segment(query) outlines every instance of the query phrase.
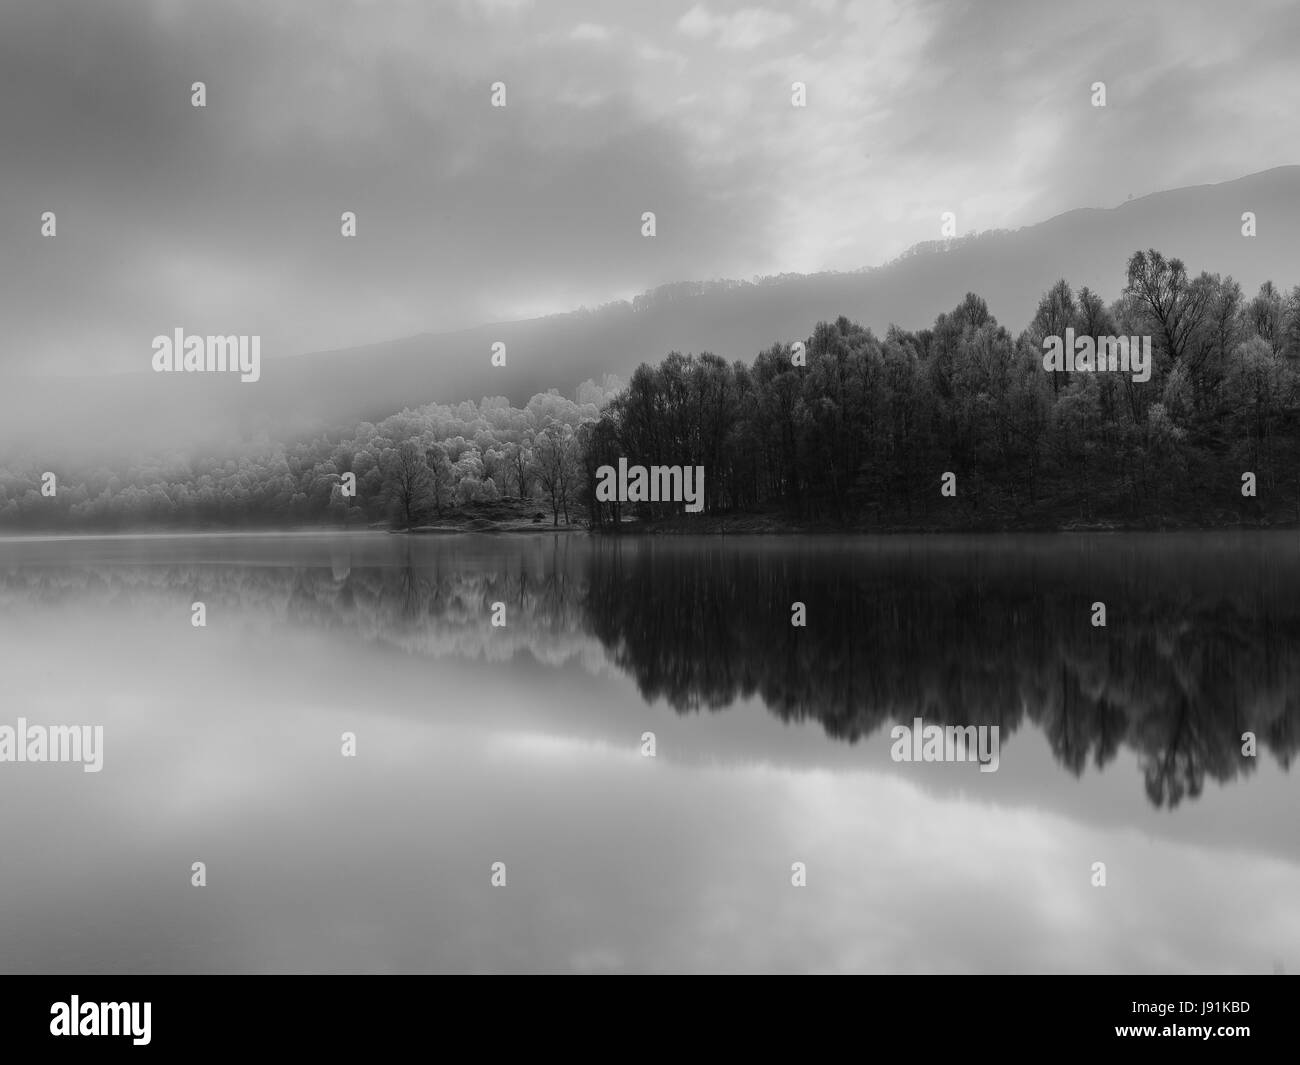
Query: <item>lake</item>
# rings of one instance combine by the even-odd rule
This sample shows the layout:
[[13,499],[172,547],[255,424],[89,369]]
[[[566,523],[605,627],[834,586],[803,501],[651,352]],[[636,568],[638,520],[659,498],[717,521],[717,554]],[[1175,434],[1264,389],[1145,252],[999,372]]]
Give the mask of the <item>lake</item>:
[[[1300,780],[1290,766],[1300,745],[1300,536],[1247,533],[927,537],[590,538],[581,534],[398,536],[373,533],[0,540],[0,722],[103,726],[102,771],[51,762],[0,762],[0,967],[9,972],[1300,972]],[[892,728],[925,724],[998,727],[1002,749],[995,773],[968,761],[895,761]],[[204,603],[206,626],[193,626],[192,603]]]

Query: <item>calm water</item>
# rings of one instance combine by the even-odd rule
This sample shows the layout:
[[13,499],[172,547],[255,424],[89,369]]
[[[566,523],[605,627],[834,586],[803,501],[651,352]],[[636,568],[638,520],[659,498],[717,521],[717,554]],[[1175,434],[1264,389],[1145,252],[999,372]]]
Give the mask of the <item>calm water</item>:
[[[1300,773],[1288,769],[1300,744],[1300,536],[1285,534],[594,542],[581,535],[398,537],[376,534],[0,541],[0,723],[103,724],[105,765],[98,775],[63,764],[0,764],[0,971],[497,971],[1300,972]],[[929,723],[999,725],[1001,765],[894,763],[889,728],[919,716]],[[190,602],[206,602],[207,628],[191,627]],[[806,603],[808,627],[791,628],[790,603]],[[1107,628],[1089,624],[1093,602],[1106,602]],[[506,603],[506,628],[490,626],[491,603]],[[1257,733],[1258,757],[1241,756],[1245,730]],[[341,757],[343,732],[357,734],[357,757]],[[209,884],[191,887],[191,863],[202,860]],[[795,861],[807,863],[807,887],[790,885]],[[506,862],[506,887],[489,885],[495,861]],[[657,756],[640,755],[645,731],[656,733]],[[1091,886],[1096,861],[1106,862],[1107,886]]]

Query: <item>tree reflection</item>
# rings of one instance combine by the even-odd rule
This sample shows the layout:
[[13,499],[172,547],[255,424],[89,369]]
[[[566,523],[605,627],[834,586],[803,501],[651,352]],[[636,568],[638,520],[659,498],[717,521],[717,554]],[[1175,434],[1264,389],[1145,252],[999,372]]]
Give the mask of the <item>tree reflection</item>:
[[[36,566],[0,569],[0,606],[12,612],[33,601],[66,608],[98,595],[112,601],[163,597],[266,612],[285,622],[338,629],[417,654],[503,661],[524,654],[556,667],[578,660],[595,670],[603,657],[633,677],[646,701],[662,699],[680,714],[719,710],[755,697],[785,722],[815,721],[835,740],[885,742],[890,726],[920,717],[934,724],[1001,726],[1003,746],[1027,720],[1044,734],[1058,763],[1076,777],[1106,767],[1124,747],[1135,753],[1151,803],[1171,808],[1201,795],[1206,779],[1222,782],[1249,775],[1257,760],[1242,754],[1242,733],[1255,732],[1259,749],[1288,769],[1300,741],[1300,552],[1276,539],[1256,550],[1172,538],[880,541],[575,539],[495,539],[474,548],[396,537],[356,557],[337,547],[317,564]],[[494,602],[507,606],[507,627],[489,625]],[[1090,624],[1093,602],[1107,605],[1107,627]],[[807,627],[791,626],[791,604],[805,604]]]
[[[936,724],[1000,725],[1004,742],[1027,719],[1043,731],[1058,762],[1075,776],[1113,760],[1123,745],[1136,751],[1152,804],[1172,807],[1201,793],[1206,775],[1221,782],[1252,772],[1256,760],[1242,755],[1242,734],[1248,731],[1286,768],[1295,752],[1300,699],[1300,566],[1293,550],[1262,568],[1259,557],[1198,559],[1123,547],[1116,541],[1116,553],[1042,550],[1024,558],[1005,551],[818,550],[817,545],[784,551],[710,544],[687,551],[674,544],[603,549],[591,570],[588,603],[591,628],[648,700],[662,698],[679,713],[721,708],[755,695],[784,720],[818,720],[829,735],[852,743],[919,716]],[[1091,603],[1108,604],[1107,627],[1091,626]],[[806,604],[807,628],[791,627],[793,601]]]

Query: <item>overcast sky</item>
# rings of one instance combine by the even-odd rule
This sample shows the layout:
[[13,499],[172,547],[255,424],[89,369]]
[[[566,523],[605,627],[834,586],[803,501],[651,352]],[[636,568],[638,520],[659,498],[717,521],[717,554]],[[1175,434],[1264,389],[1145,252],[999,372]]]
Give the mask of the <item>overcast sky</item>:
[[[1297,163],[1299,4],[1210,0],[934,3],[827,0],[764,6],[688,0],[537,0],[95,0],[0,0],[0,367],[41,374],[147,368],[152,336],[172,331],[262,334],[264,358],[599,304],[671,281],[873,266],[938,233],[940,212],[955,211],[960,233],[1034,223],[1062,211]],[[340,237],[340,213],[358,213],[358,237]],[[58,237],[40,237],[41,212],[57,213]],[[807,108],[791,107],[791,82],[807,83]],[[640,236],[641,212],[657,213],[658,236]],[[490,107],[492,82],[507,84],[507,108]],[[207,108],[192,108],[190,84],[207,83]],[[1105,81],[1108,107],[1090,106],[1091,83]]]

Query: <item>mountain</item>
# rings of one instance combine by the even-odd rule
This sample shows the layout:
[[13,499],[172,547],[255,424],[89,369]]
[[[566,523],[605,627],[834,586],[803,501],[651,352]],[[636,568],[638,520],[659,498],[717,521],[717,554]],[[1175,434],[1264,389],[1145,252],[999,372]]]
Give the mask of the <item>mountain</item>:
[[[1250,296],[1266,278],[1287,289],[1300,281],[1300,166],[1286,166],[1227,182],[1155,193],[1110,209],[1078,209],[1029,227],[919,245],[889,264],[856,272],[788,275],[756,282],[685,283],[661,287],[629,303],[315,354],[278,358],[263,352],[261,381],[244,385],[233,375],[139,373],[81,378],[13,378],[0,382],[0,447],[7,458],[15,454],[53,463],[62,457],[219,449],[263,434],[275,438],[386,415],[402,407],[502,395],[519,404],[552,386],[570,394],[581,381],[614,373],[626,379],[640,362],[660,360],[668,351],[709,351],[730,359],[750,359],[769,344],[807,338],[816,322],[844,315],[882,333],[891,324],[922,328],[972,290],[984,297],[998,320],[1016,333],[1027,324],[1041,295],[1058,277],[1093,288],[1109,301],[1119,295],[1130,253],[1150,247],[1183,259],[1192,274],[1207,270],[1234,276]],[[507,367],[490,366],[491,346],[499,340],[507,345]],[[1241,214],[1255,212],[1258,236],[1242,237]]]

